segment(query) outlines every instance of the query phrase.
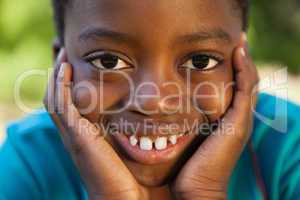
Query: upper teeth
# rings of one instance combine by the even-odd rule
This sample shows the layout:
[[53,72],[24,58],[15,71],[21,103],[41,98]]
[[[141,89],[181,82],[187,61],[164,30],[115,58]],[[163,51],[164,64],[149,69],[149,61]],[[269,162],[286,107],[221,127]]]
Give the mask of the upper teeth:
[[154,142],[155,146],[155,148],[158,150],[162,150],[166,148],[167,146],[167,138],[165,137],[159,137],[155,140],[155,144]]
[[143,150],[152,150],[153,145],[152,144],[152,140],[150,138],[146,137],[141,137],[140,140],[140,149]]
[[171,144],[175,145],[177,142],[177,136],[175,135],[173,135],[169,137],[169,142],[170,140]]
[[135,146],[138,142],[137,138],[134,136],[130,136],[129,141],[130,139],[130,144],[133,146]]
[[143,136],[139,138],[138,139],[137,137],[133,135],[129,137],[129,141],[132,146],[136,146],[139,142],[139,146],[141,150],[146,150],[148,151],[153,149],[154,146],[156,150],[163,150],[167,148],[167,141],[174,145],[177,143],[177,135],[173,135],[168,137],[157,137],[154,141],[154,143],[149,137]]

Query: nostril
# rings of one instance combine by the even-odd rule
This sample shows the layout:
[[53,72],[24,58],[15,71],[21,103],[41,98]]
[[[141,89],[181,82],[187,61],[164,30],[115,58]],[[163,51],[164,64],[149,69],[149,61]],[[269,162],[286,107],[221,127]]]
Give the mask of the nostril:
[[129,111],[135,114],[142,116],[149,116],[154,114],[158,114],[159,112],[159,110],[158,101],[153,100],[153,99],[148,98],[147,100],[145,99],[141,99],[138,101],[136,101],[128,106],[127,109]]
[[135,110],[131,109],[130,108],[130,112],[132,112],[134,114],[143,116],[147,116],[149,115],[145,112],[134,109]]

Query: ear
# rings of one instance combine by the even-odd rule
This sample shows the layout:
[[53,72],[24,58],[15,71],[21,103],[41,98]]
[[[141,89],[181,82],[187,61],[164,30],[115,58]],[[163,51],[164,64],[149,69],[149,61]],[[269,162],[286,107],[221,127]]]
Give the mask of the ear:
[[63,46],[58,38],[56,37],[53,41],[52,45],[53,55],[53,59],[54,63],[56,61],[60,51],[63,47]]

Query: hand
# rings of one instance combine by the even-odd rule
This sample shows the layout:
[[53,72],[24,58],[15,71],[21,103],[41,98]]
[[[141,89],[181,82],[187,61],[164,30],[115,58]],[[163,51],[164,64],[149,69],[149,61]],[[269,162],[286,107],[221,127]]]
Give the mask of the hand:
[[[61,50],[55,70],[48,86],[48,91],[44,101],[44,103],[53,120],[59,129],[64,143],[77,167],[86,186],[90,199],[140,199],[142,195],[142,191],[141,187],[115,152],[110,145],[104,138],[104,132],[86,119],[82,117],[72,102],[71,91],[72,68],[70,64],[63,62],[65,57],[65,51]],[[85,124],[85,127],[81,129],[80,124]]]
[[[181,170],[176,179],[174,185],[175,196],[179,199],[227,199],[227,185],[233,169],[243,149],[249,138],[252,131],[252,125],[253,117],[251,108],[256,102],[256,92],[253,94],[254,89],[258,82],[258,77],[256,69],[248,53],[246,35],[243,34],[241,43],[234,53],[234,66],[236,85],[236,89],[231,107],[230,107],[222,120],[223,125],[213,132],[200,146],[194,154]],[[226,124],[233,128],[229,130],[225,130]]]

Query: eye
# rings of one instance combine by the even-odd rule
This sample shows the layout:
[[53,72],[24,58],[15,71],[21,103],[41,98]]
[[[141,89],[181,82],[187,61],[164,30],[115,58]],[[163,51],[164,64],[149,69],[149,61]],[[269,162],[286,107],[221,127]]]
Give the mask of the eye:
[[198,55],[193,55],[190,59],[185,62],[181,67],[183,67],[195,70],[207,70],[211,69],[215,67],[221,62],[220,59],[218,59],[212,56],[201,54],[196,54]]
[[125,61],[118,56],[111,53],[103,53],[99,55],[99,54],[90,55],[85,59],[95,67],[101,70],[120,70],[133,67],[126,61]]

